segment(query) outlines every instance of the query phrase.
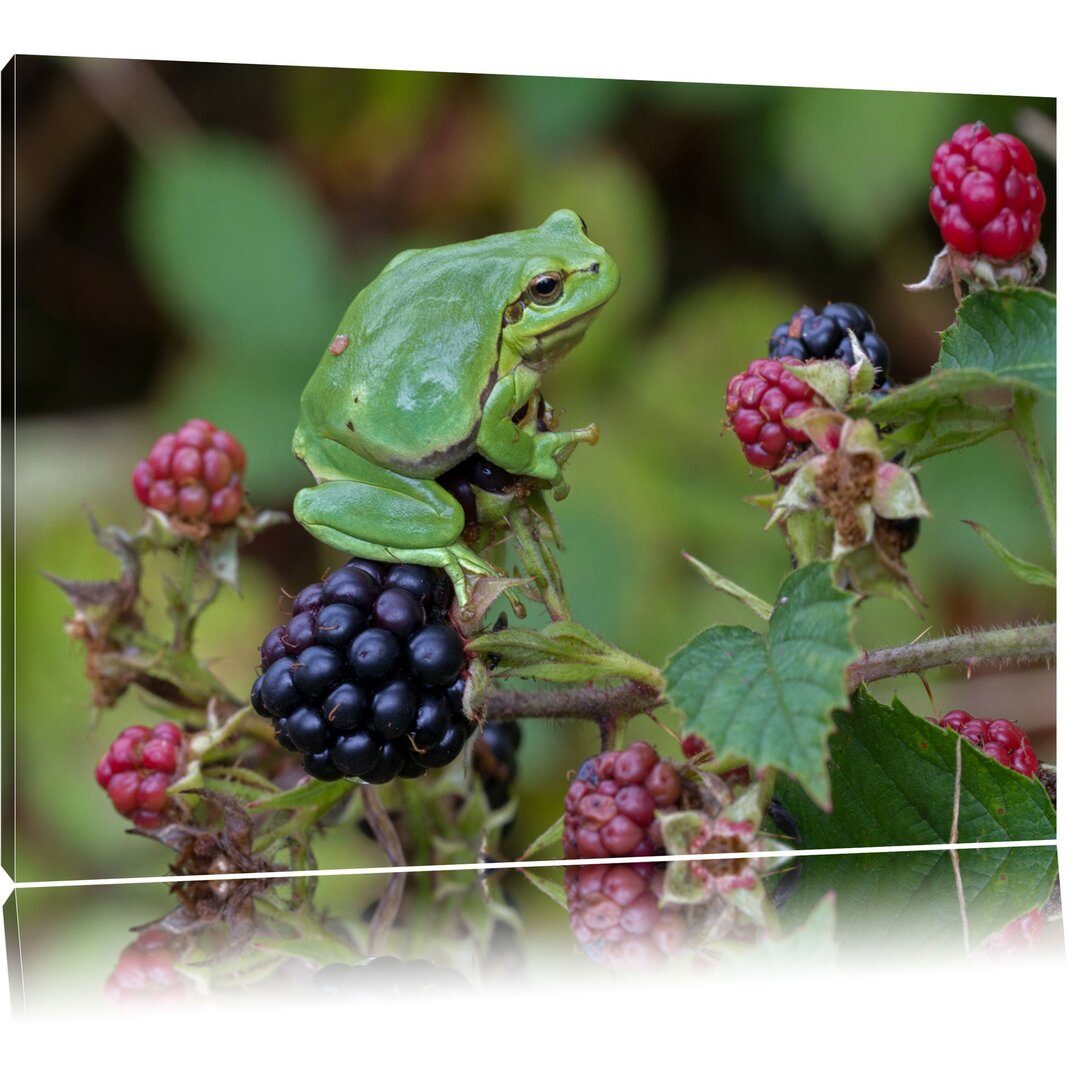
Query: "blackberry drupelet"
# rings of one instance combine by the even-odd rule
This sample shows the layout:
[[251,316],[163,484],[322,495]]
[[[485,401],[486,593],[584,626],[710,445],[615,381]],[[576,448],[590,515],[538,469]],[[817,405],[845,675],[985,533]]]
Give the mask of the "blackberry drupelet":
[[876,369],[875,387],[880,390],[885,388],[891,358],[888,346],[877,332],[873,319],[864,309],[850,302],[828,303],[819,314],[809,307],[802,307],[788,321],[777,326],[769,339],[769,357],[775,359],[797,359],[807,361],[830,359],[842,359],[849,367],[855,364],[855,355],[848,331],[852,330]]

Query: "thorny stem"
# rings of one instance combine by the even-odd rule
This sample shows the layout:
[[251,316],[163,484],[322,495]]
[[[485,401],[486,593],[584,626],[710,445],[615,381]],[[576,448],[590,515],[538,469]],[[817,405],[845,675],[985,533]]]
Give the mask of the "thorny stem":
[[[847,668],[848,689],[853,691],[863,684],[901,675],[954,665],[973,667],[983,663],[1018,663],[1051,662],[1056,654],[1056,624],[1038,624],[983,631],[974,631],[880,650],[866,654]],[[495,689],[485,699],[487,718],[492,721],[518,719],[592,720],[603,727],[619,720],[652,711],[666,703],[659,689],[629,679],[615,686],[602,688],[587,685],[563,690],[528,691]]]
[[585,686],[564,690],[526,691],[496,689],[485,698],[486,713],[488,720],[504,720],[529,718],[548,719],[586,719],[601,723],[616,718],[632,716],[653,710],[663,703],[658,690],[635,681],[628,681],[608,689]]
[[983,662],[1002,663],[1050,662],[1056,655],[1056,624],[1039,624],[984,631],[965,632],[957,635],[872,652],[849,666],[847,673],[848,688],[854,691],[859,685],[886,678],[954,665],[973,667]]
[[1018,391],[1015,396],[1013,411],[1013,429],[1020,444],[1043,516],[1047,526],[1051,544],[1056,550],[1056,515],[1054,482],[1051,476],[1048,462],[1043,452],[1034,421],[1034,410],[1038,395]]
[[181,557],[181,582],[175,610],[175,633],[173,647],[178,651],[189,650],[191,646],[194,626],[194,593],[199,552],[197,546],[189,541],[183,545]]

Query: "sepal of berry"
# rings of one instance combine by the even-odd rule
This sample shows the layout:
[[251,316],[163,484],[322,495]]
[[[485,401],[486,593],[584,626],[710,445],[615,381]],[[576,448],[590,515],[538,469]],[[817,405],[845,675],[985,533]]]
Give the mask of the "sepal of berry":
[[[840,360],[823,360],[810,363],[796,363],[780,359],[784,366],[795,377],[810,386],[816,395],[835,410],[843,411],[851,397],[852,389],[853,370]],[[790,426],[799,427],[797,421]]]
[[936,254],[923,280],[903,286],[909,291],[920,292],[949,287],[956,289],[959,283],[963,282],[973,289],[1036,285],[1045,275],[1048,264],[1046,252],[1041,242],[1037,242],[1032,249],[1012,262],[1000,263],[981,256],[966,255],[947,245]]
[[705,858],[679,861],[668,865],[661,902],[676,905],[696,905],[718,898],[742,911],[763,927],[769,924],[772,909],[760,877],[763,872],[781,863],[783,859],[755,857],[762,851],[788,851],[787,845],[760,832],[768,800],[766,787],[759,783],[752,784],[732,802],[728,785],[717,778],[702,777],[706,784],[699,792],[699,807],[662,814],[660,819],[663,841],[667,854],[716,856],[737,855],[741,858]]
[[821,452],[801,464],[776,502],[768,525],[785,519],[797,512],[825,511],[833,523],[834,539],[831,557],[835,559],[873,542],[876,518],[897,519],[929,517],[929,512],[913,475],[900,465],[883,459],[878,435],[871,421],[849,419],[834,415],[814,417],[809,427],[813,443]]

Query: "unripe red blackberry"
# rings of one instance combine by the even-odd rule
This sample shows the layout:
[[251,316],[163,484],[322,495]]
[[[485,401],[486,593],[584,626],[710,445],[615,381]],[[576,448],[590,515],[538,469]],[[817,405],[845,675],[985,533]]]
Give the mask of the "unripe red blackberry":
[[962,125],[935,152],[930,172],[934,184],[929,197],[929,207],[946,244],[964,255],[980,254],[1000,262],[1011,262],[1031,252],[1040,237],[1042,214],[1046,203],[1045,194],[1036,174],[1036,165],[1026,145],[1014,135],[1002,133],[995,136],[983,122]]
[[[808,384],[795,376],[778,359],[757,359],[751,362],[747,370],[736,375],[729,381],[726,394],[726,409],[730,425],[743,446],[744,457],[751,464],[771,471],[799,453],[811,442],[807,433],[788,426],[789,422],[810,408],[824,404]],[[784,363],[794,366],[802,366],[803,360],[786,358]]]
[[686,937],[686,921],[680,910],[660,908],[665,867],[658,863],[605,865],[601,864],[565,868],[564,883],[571,930],[590,957],[606,966],[635,969],[656,967],[669,955],[681,947]]
[[235,520],[244,506],[243,475],[246,464],[246,456],[242,446],[231,434],[202,419],[190,419],[175,433],[164,434],[157,439],[147,458],[136,465],[132,475],[133,491],[141,503],[185,522],[223,526]]
[[627,856],[648,856],[661,852],[663,844],[655,811],[669,809],[677,804],[681,793],[679,773],[671,763],[660,760],[654,748],[645,742],[639,741],[620,751],[606,751],[584,763],[571,784],[565,800],[563,846],[566,857],[587,859]]
[[956,731],[988,756],[1002,764],[1028,777],[1035,777],[1039,763],[1030,741],[1022,731],[1008,720],[999,719],[995,720],[979,719],[962,710],[954,710],[945,714],[940,721],[934,720],[939,726]]
[[106,790],[116,810],[142,829],[155,829],[164,823],[169,800],[167,789],[180,776],[185,764],[187,747],[184,732],[172,722],[163,722],[151,729],[141,725],[131,726],[122,731],[99,761],[95,770],[96,781]]
[[804,360],[840,359],[850,367],[855,365],[855,353],[848,330],[852,331],[876,370],[875,387],[880,390],[885,387],[891,356],[884,339],[878,334],[872,317],[862,308],[850,302],[834,302],[826,305],[819,314],[809,307],[802,307],[788,321],[777,326],[769,339],[769,357],[776,359],[790,358]]
[[458,757],[475,726],[461,704],[468,674],[464,642],[447,618],[452,588],[444,571],[411,564],[385,564],[354,558],[322,581],[305,587],[296,595],[289,620],[269,632],[260,647],[261,671],[250,692],[255,711],[272,720],[278,743],[286,749],[300,753],[303,769],[317,779],[334,780],[347,777],[373,783],[421,775],[426,769],[443,767]]

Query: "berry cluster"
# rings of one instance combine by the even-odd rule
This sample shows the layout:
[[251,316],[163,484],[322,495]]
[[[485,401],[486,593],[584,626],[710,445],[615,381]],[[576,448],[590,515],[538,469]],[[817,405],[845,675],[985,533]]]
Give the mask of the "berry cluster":
[[682,946],[686,937],[686,924],[682,912],[660,908],[665,868],[660,863],[595,865],[566,868],[564,881],[571,931],[592,958],[611,967],[636,969],[656,966]]
[[185,739],[182,730],[172,722],[163,722],[150,729],[141,725],[129,726],[118,736],[96,766],[95,774],[97,781],[107,792],[116,810],[142,829],[154,829],[163,824],[165,811],[169,801],[167,790],[182,770],[186,755]]
[[226,525],[235,520],[244,505],[242,476],[246,463],[246,455],[240,443],[229,433],[202,419],[190,419],[177,432],[163,435],[157,439],[147,458],[136,465],[132,475],[133,492],[142,504],[188,522],[203,522],[213,525]]
[[956,731],[988,756],[1002,764],[1028,777],[1035,777],[1039,763],[1029,739],[1016,725],[1005,719],[990,720],[974,718],[964,710],[953,710],[944,715],[940,721],[934,721],[939,726]]
[[819,314],[809,307],[801,307],[788,322],[777,325],[769,339],[769,357],[806,360],[841,359],[851,368],[855,363],[854,349],[848,331],[852,330],[876,370],[875,387],[884,387],[891,357],[888,346],[877,332],[873,319],[863,308],[848,302],[828,303]]
[[320,780],[354,778],[382,784],[398,776],[414,778],[430,768],[443,767],[459,756],[474,725],[464,714],[463,699],[467,675],[463,641],[446,617],[450,583],[443,571],[411,564],[384,564],[354,558],[323,580],[303,588],[293,602],[290,620],[270,631],[261,646],[261,672],[251,690],[251,704],[260,715],[273,719],[276,738],[285,749],[299,752],[304,770]]
[[1004,133],[994,136],[983,122],[962,125],[935,152],[930,174],[934,184],[929,197],[929,207],[946,244],[965,255],[981,254],[1005,263],[1031,252],[1039,238],[1042,214],[1047,200],[1036,174],[1036,165],[1026,145],[1016,136]]
[[[808,384],[795,376],[778,359],[757,359],[751,362],[747,370],[736,375],[729,381],[726,394],[726,410],[732,427],[743,446],[744,457],[751,464],[771,471],[799,453],[810,441],[809,436],[800,430],[789,427],[787,423],[814,406],[823,404]],[[804,361],[797,359],[785,359],[784,363],[800,367]]]
[[379,955],[365,962],[355,964],[335,963],[324,966],[313,977],[314,986],[321,993],[338,996],[352,995],[386,997],[423,997],[466,994],[471,993],[472,987],[467,978],[455,969],[421,958],[404,961],[392,955]]
[[565,800],[563,846],[566,857],[572,859],[654,855],[662,850],[662,841],[655,811],[676,806],[682,789],[678,772],[669,762],[661,761],[653,747],[641,740],[621,751],[606,751],[584,763],[571,784]]

